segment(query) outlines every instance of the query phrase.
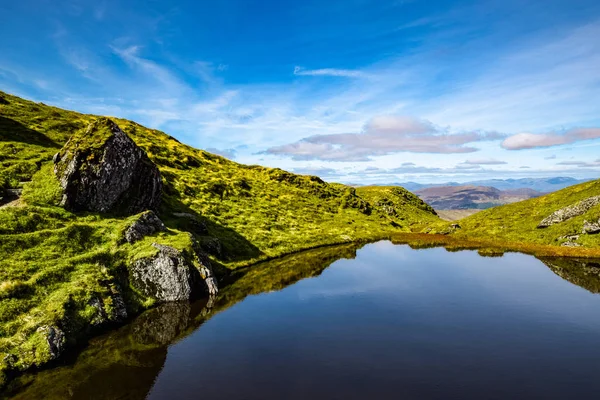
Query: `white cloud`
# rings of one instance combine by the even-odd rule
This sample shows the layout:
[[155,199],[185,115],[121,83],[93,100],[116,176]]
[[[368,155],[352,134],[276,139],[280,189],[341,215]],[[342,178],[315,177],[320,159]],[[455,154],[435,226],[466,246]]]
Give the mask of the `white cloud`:
[[575,142],[600,138],[600,128],[578,128],[569,130],[563,133],[546,133],[542,134],[520,133],[509,137],[504,140],[502,144],[502,147],[508,150],[517,150],[556,146],[557,145],[570,144]]
[[470,143],[500,139],[502,136],[496,133],[478,132],[456,133],[450,133],[445,129],[434,126],[431,122],[405,116],[386,116],[373,117],[364,127],[361,133],[331,134],[310,136],[294,143],[272,147],[266,150],[265,154],[282,155],[289,156],[296,160],[305,160],[316,159],[334,161],[369,161],[372,157],[401,152],[430,153],[439,153],[443,154],[476,152],[477,148],[465,145]]

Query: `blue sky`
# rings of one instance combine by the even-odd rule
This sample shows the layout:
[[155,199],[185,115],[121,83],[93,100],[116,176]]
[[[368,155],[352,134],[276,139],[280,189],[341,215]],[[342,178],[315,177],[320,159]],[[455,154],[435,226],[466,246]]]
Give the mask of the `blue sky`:
[[83,112],[124,117],[164,131],[193,146],[220,153],[240,162],[278,167],[302,173],[317,174],[330,181],[358,183],[466,181],[494,177],[571,176],[581,178],[599,177],[600,165],[600,2],[593,0],[539,0],[422,1],[418,0],[270,1],[233,0],[205,1],[42,1],[0,2],[0,89],[35,100]]

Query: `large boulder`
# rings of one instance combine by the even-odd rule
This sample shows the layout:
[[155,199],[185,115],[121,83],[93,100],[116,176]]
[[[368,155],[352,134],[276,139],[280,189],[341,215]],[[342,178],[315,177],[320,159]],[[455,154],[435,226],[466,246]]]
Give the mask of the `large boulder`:
[[137,260],[130,267],[131,284],[145,295],[161,302],[190,300],[201,294],[215,295],[218,291],[216,281],[209,262],[207,258],[196,253],[190,254],[172,247],[154,243],[153,245],[158,251],[155,255]]
[[77,211],[112,212],[120,214],[135,214],[145,210],[157,210],[160,202],[162,187],[160,172],[143,150],[134,143],[114,122],[107,118],[100,118],[89,125],[86,131],[74,135],[54,157],[54,171],[63,190],[61,205],[70,210]]

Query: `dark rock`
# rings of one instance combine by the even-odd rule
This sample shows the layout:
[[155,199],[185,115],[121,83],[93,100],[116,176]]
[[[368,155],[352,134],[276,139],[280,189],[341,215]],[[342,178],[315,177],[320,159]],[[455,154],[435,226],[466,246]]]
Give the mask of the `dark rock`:
[[600,233],[600,219],[596,222],[589,222],[586,220],[583,225],[582,233],[587,234],[595,234]]
[[132,244],[148,235],[154,234],[154,233],[167,230],[163,223],[153,211],[148,211],[141,214],[128,228],[125,232],[124,238],[128,243]]
[[120,292],[116,287],[111,290],[110,301],[110,311],[111,310],[110,314],[107,314],[105,301],[101,297],[95,296],[91,297],[88,303],[91,306],[96,309],[96,314],[90,323],[94,326],[98,326],[108,322],[120,322],[126,319],[128,315],[124,300]]
[[458,223],[454,223],[450,225],[450,228],[455,230],[457,229],[461,229],[461,227]]
[[162,192],[162,184],[159,170],[150,160],[144,151],[139,147],[113,122],[107,118],[100,118],[88,126],[87,132],[74,135],[54,158],[54,171],[63,189],[62,205],[66,208],[75,211],[113,212],[121,214],[133,214],[150,209],[157,210]]
[[541,221],[537,228],[543,228],[559,223],[566,221],[572,218],[583,214],[596,205],[600,204],[600,196],[595,196],[583,200],[577,203],[563,208],[556,211]]
[[[131,284],[145,295],[161,301],[177,301],[190,300],[202,292],[215,295],[218,290],[216,281],[209,262],[206,257],[196,252],[192,255],[186,254],[172,247],[158,244],[152,245],[159,250],[156,255],[138,260],[131,266]],[[199,268],[195,266],[193,261],[199,264]],[[195,260],[190,260],[190,257],[195,257]]]
[[37,332],[44,336],[48,346],[48,350],[50,355],[50,360],[54,360],[60,356],[65,347],[66,341],[65,335],[62,330],[54,326],[42,326],[37,329]]

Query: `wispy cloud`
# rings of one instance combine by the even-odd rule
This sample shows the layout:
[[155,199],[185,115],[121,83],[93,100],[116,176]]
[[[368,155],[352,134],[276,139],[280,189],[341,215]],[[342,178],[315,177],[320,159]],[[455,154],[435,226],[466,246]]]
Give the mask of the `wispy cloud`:
[[576,166],[582,168],[593,168],[600,167],[600,159],[597,160],[592,162],[580,161],[564,161],[557,163],[557,165],[574,166]]
[[331,68],[315,69],[311,70],[298,66],[296,66],[293,71],[294,75],[301,76],[327,76],[336,77],[359,78],[364,78],[368,76],[367,74],[361,71],[357,70],[341,69]]
[[502,147],[508,150],[518,150],[545,147],[550,147],[559,145],[570,144],[580,141],[589,140],[600,138],[600,128],[578,128],[569,130],[563,133],[546,133],[542,134],[520,133],[509,137],[504,140],[502,144]]
[[499,160],[493,159],[469,159],[465,161],[464,160],[463,164],[472,165],[500,165],[507,164],[507,162]]

